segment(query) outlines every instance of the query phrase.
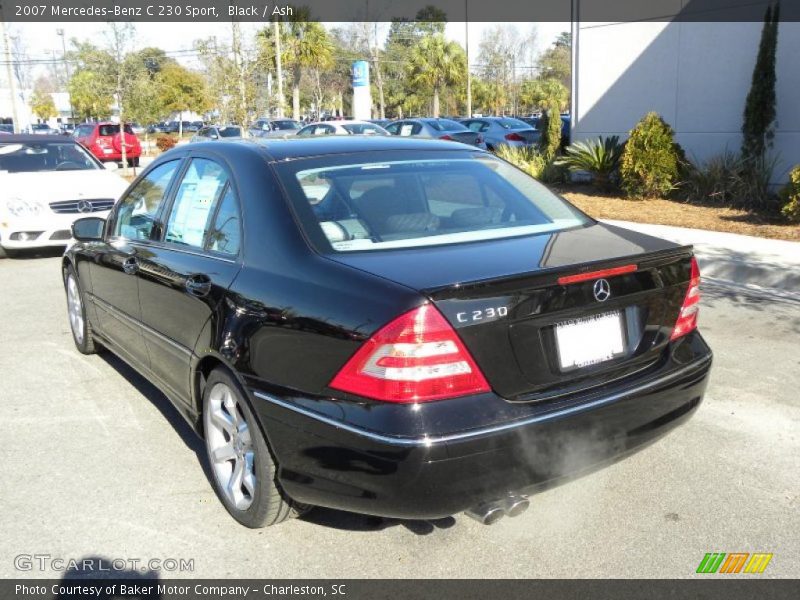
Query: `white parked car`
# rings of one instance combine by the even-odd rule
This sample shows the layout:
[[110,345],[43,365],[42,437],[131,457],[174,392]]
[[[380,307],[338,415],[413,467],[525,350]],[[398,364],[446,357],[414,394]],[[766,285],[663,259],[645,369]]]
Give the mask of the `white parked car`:
[[304,126],[296,135],[299,137],[306,137],[326,135],[389,135],[385,129],[378,125],[367,121],[351,120],[338,120],[336,121],[327,121],[314,123]]
[[117,199],[128,185],[115,171],[117,166],[112,162],[106,168],[79,144],[70,138],[26,135],[11,135],[0,138],[0,258],[21,249],[68,245],[72,241],[71,226],[76,219],[91,215],[105,218]]

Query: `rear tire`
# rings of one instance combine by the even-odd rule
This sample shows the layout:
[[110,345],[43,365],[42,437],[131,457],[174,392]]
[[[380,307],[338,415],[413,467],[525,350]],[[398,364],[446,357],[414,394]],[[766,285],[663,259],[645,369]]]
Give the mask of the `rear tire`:
[[205,386],[203,396],[203,411],[204,435],[214,490],[222,503],[234,519],[248,528],[260,528],[274,525],[304,512],[308,508],[294,502],[284,494],[277,481],[277,467],[266,440],[239,384],[225,369],[217,368],[211,372]]
[[67,298],[67,308],[71,331],[75,345],[79,352],[88,355],[98,353],[99,345],[95,343],[92,328],[86,316],[84,297],[80,284],[74,269],[71,265],[66,268],[64,281]]

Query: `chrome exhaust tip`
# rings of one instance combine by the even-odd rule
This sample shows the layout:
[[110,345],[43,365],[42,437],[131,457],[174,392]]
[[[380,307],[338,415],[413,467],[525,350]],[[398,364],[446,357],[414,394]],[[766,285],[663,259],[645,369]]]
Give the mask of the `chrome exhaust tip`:
[[504,510],[505,514],[510,517],[515,517],[520,515],[526,511],[530,505],[528,498],[515,494],[511,494],[505,499]]
[[502,503],[498,502],[493,502],[489,503],[483,503],[465,511],[466,515],[484,525],[491,525],[497,522],[506,514]]

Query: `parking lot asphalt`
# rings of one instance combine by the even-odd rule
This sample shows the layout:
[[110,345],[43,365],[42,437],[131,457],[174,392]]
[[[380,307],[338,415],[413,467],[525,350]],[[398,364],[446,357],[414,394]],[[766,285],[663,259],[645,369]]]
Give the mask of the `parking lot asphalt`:
[[641,452],[609,468],[533,497],[528,512],[486,528],[463,515],[437,521],[392,521],[318,508],[304,518],[262,530],[246,530],[230,518],[215,496],[207,479],[203,446],[161,393],[112,355],[84,356],[73,350],[56,252],[43,256],[0,261],[0,407],[0,577],[61,577],[59,569],[20,571],[14,565],[16,556],[37,554],[62,559],[193,560],[193,571],[161,572],[161,577],[377,578],[444,577],[646,577],[669,578],[692,577],[705,552],[769,552],[775,555],[761,577],[797,577],[800,559],[800,302],[733,287],[704,285],[700,326],[716,357],[706,401],[688,423]]

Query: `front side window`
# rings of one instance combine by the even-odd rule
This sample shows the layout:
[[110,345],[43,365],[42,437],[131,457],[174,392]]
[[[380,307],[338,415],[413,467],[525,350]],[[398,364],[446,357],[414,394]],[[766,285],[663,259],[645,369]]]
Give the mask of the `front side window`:
[[331,249],[338,252],[395,249],[479,241],[559,231],[584,225],[589,222],[585,216],[534,179],[504,161],[484,154],[460,154],[443,158],[411,158],[379,162],[375,159],[343,164],[330,164],[331,159],[308,159],[279,168],[302,224],[311,239],[324,240],[320,251]]
[[167,223],[164,241],[196,248],[203,248],[204,242],[217,201],[228,180],[228,176],[222,167],[215,162],[205,159],[193,159],[179,184]]
[[164,200],[171,181],[180,161],[171,161],[156,167],[140,180],[121,202],[117,210],[116,221],[114,227],[114,235],[132,240],[147,240],[151,238],[156,216]]

